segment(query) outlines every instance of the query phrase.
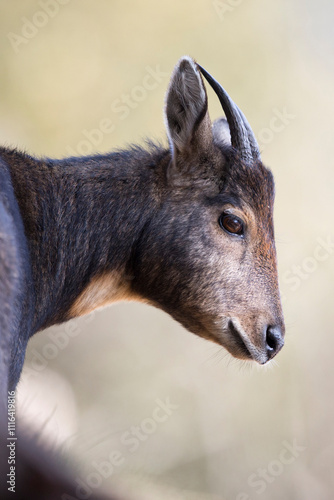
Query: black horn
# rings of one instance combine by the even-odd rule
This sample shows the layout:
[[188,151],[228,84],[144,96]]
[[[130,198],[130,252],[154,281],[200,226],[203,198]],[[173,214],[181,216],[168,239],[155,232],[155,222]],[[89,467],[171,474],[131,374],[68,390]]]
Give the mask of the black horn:
[[253,163],[253,161],[260,158],[260,151],[254,134],[246,118],[242,112],[232,100],[224,89],[202,66],[198,65],[201,72],[216,93],[221,103],[230,128],[231,140],[232,146],[236,148],[240,153],[243,160],[248,163]]

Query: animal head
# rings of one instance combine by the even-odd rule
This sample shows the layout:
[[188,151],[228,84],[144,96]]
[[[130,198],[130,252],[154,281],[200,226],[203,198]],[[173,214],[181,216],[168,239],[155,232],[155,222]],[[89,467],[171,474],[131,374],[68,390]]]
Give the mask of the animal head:
[[[272,173],[262,164],[256,139],[245,117],[216,80],[188,56],[179,61],[172,75],[166,98],[165,119],[170,148],[169,163],[163,167],[164,183],[159,188],[159,207],[145,228],[137,248],[134,286],[147,300],[166,311],[193,333],[222,345],[234,356],[241,359],[252,359],[263,365],[283,347],[284,325],[279,292],[273,222],[274,184]],[[205,77],[218,96],[226,117],[211,123],[208,111],[207,95],[201,74]]]

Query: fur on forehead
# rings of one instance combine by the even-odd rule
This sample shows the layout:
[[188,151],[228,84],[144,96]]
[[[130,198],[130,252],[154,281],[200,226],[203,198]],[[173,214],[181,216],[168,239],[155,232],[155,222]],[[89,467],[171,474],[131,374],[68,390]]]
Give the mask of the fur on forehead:
[[222,191],[232,193],[253,208],[259,211],[266,210],[264,211],[272,210],[274,201],[275,189],[273,174],[261,161],[254,162],[252,166],[247,165],[241,161],[239,154],[233,148],[229,148],[229,152],[225,146],[223,155],[228,157],[224,168],[223,179],[223,184]]

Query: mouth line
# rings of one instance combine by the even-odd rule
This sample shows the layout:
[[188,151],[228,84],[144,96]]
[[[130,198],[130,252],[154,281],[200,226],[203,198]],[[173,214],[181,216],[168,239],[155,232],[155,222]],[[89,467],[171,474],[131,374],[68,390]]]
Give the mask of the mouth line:
[[243,339],[239,331],[234,324],[233,320],[229,318],[228,324],[228,326],[227,324],[229,330],[233,336],[233,341],[235,345],[242,355],[249,359],[254,359]]
[[196,332],[199,336],[215,343],[226,349],[232,356],[238,359],[253,361],[261,365],[265,365],[274,356],[268,356],[268,354],[263,347],[253,343],[242,326],[238,318],[233,315],[226,315],[221,323],[222,329],[217,329],[217,321],[215,325],[215,329],[205,327]]
[[229,330],[232,335],[234,345],[239,349],[240,353],[231,353],[236,357],[240,357],[240,359],[249,359],[254,361],[261,365],[266,364],[270,358],[264,348],[253,343],[244,330],[237,317],[229,316],[227,324]]

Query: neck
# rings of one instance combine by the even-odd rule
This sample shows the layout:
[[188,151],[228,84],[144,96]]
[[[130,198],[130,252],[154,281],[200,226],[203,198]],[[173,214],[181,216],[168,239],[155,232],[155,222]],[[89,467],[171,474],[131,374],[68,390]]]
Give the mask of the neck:
[[34,306],[33,333],[52,325],[89,312],[94,309],[120,299],[135,298],[131,290],[131,255],[144,227],[148,222],[158,202],[155,179],[159,172],[159,165],[168,160],[168,151],[155,148],[149,152],[138,149],[102,156],[56,160],[37,160],[16,152],[5,151],[10,168],[14,190],[19,206],[29,247],[33,281]]

